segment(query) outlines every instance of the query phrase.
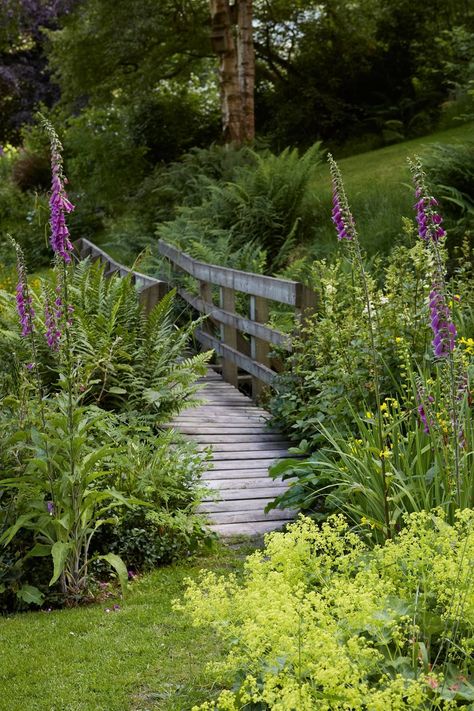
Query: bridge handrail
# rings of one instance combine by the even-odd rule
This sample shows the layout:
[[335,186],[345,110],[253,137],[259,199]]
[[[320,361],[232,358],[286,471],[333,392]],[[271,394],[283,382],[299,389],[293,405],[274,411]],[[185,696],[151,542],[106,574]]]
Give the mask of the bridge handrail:
[[[268,300],[293,306],[302,318],[315,311],[317,306],[317,298],[315,292],[299,282],[266,276],[205,263],[194,258],[159,239],[158,251],[180,269],[199,281],[199,296],[194,296],[181,287],[177,292],[200,313],[209,316],[209,320],[195,335],[205,347],[213,348],[223,361],[222,367],[224,379],[236,386],[238,382],[238,367],[252,375],[252,395],[258,395],[263,384],[271,384],[276,376],[275,363],[269,358],[270,344],[278,345],[291,351],[291,342],[288,335],[267,326],[269,315]],[[250,313],[248,318],[237,313],[235,307],[235,295],[237,291],[250,296]],[[220,287],[219,307],[213,303],[213,285]],[[213,332],[212,323],[220,325],[220,339]],[[243,337],[242,332],[250,336],[250,347]]]
[[164,295],[169,289],[167,282],[163,281],[129,268],[113,259],[110,255],[86,238],[79,238],[74,243],[74,247],[79,257],[83,259],[89,257],[94,261],[99,260],[105,267],[105,275],[109,276],[114,273],[118,273],[122,276],[131,275],[132,280],[140,294],[140,299],[146,311],[149,312],[153,307]]

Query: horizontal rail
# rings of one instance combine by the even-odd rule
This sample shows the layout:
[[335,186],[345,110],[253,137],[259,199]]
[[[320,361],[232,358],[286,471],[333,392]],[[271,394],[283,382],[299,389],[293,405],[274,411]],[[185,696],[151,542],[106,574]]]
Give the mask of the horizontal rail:
[[220,341],[216,338],[198,329],[195,333],[197,339],[204,347],[213,349],[217,355],[220,355],[255,377],[262,382],[268,385],[272,384],[277,374],[269,368],[257,362],[251,358],[234,349]]
[[159,239],[158,246],[159,252],[180,268],[200,281],[213,284],[251,295],[264,298],[300,308],[302,285],[298,282],[270,277],[205,263],[194,259],[163,241]]
[[209,316],[219,323],[227,325],[272,344],[280,346],[289,351],[292,351],[291,341],[290,337],[276,330],[254,321],[236,314],[221,309],[205,301],[199,297],[191,295],[188,291],[178,288],[177,293],[188,303],[194,308],[201,313]]
[[121,276],[132,275],[135,284],[140,291],[158,284],[167,284],[165,282],[129,268],[115,260],[103,250],[85,238],[79,238],[74,242],[74,246],[77,252],[81,257],[90,256],[95,259],[98,259],[108,266],[107,273],[109,274],[118,272]]

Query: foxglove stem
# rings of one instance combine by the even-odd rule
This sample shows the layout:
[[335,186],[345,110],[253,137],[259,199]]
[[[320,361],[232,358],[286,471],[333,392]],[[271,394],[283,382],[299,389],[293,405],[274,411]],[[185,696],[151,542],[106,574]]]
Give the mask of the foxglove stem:
[[[345,191],[341,173],[331,154],[328,154],[328,158],[333,188],[333,204],[332,219],[335,224],[338,240],[349,242],[351,257],[359,272],[363,288],[368,320],[368,327],[373,374],[373,382],[377,408],[377,427],[379,442],[379,452],[383,452],[385,447],[384,436],[384,427],[381,409],[381,400],[379,380],[379,360],[375,342],[375,328],[373,308],[371,302],[369,285],[354,219],[352,215]],[[388,496],[388,487],[385,457],[380,456],[383,486],[383,499],[386,534],[388,539],[392,537]]]
[[459,508],[461,500],[460,443],[462,439],[462,430],[460,426],[459,401],[459,390],[454,359],[457,332],[448,303],[444,261],[441,249],[443,245],[446,234],[445,230],[441,227],[442,219],[437,211],[438,203],[436,199],[429,194],[426,177],[420,158],[416,155],[414,161],[408,160],[413,179],[416,199],[415,206],[419,235],[434,258],[435,265],[429,301],[431,327],[434,335],[432,342],[434,355],[437,360],[447,362],[449,378],[449,391],[451,415],[453,430],[452,442],[454,457],[454,465],[456,484],[456,503]]
[[67,180],[63,173],[62,146],[56,133],[51,123],[42,117],[43,125],[50,138],[51,150],[51,166],[52,174],[51,195],[49,203],[50,207],[50,219],[51,233],[50,242],[54,253],[62,258],[65,263],[70,263],[73,246],[70,240],[70,234],[66,222],[66,215],[74,210],[74,206],[69,200],[65,188]]

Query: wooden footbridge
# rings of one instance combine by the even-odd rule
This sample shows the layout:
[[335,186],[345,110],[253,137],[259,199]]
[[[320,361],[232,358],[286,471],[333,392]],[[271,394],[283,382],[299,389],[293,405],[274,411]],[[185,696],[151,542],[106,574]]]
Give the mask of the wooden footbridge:
[[[161,241],[158,249],[178,273],[173,279],[179,295],[197,312],[208,316],[196,333],[196,338],[205,349],[212,349],[219,360],[198,383],[202,385],[197,406],[182,411],[169,425],[198,443],[199,449],[212,449],[212,465],[202,479],[211,492],[200,507],[208,515],[213,529],[222,535],[260,534],[279,528],[294,518],[294,511],[277,509],[265,513],[265,506],[287,488],[285,482],[269,478],[268,468],[276,460],[290,456],[288,452],[289,443],[281,432],[268,426],[269,414],[255,403],[264,388],[271,387],[280,363],[270,355],[272,345],[288,350],[292,349],[288,337],[267,325],[269,316],[269,300],[293,307],[302,319],[317,306],[315,294],[298,282],[268,277],[203,263]],[[131,274],[139,292],[145,309],[150,310],[170,287],[169,283],[129,269],[117,262],[88,240],[82,239],[76,242],[76,249],[80,256],[100,260],[105,266],[105,274]],[[188,281],[192,278],[198,281],[198,296],[183,287],[183,273]],[[249,306],[249,317],[239,314],[236,304],[239,299]]]

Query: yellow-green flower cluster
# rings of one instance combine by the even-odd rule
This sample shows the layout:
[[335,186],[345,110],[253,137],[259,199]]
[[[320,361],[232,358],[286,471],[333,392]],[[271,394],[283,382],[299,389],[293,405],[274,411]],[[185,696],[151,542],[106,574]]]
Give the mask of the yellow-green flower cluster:
[[446,655],[436,659],[435,635],[425,626],[437,616],[448,632],[456,614],[459,622],[458,635],[448,662],[453,663],[468,659],[469,643],[474,627],[474,590],[467,587],[467,572],[474,562],[474,513],[459,512],[456,527],[449,526],[439,513],[409,516],[400,538],[370,552],[339,516],[332,517],[321,528],[303,516],[284,533],[268,535],[265,550],[254,553],[246,562],[244,582],[240,583],[232,576],[224,579],[207,572],[198,583],[189,581],[184,602],[175,607],[191,616],[194,624],[214,626],[227,645],[228,655],[213,668],[229,679],[229,674],[239,674],[238,690],[222,692],[217,699],[195,707],[194,711],[238,711],[255,706],[282,711],[392,711],[457,708],[453,690],[441,697],[437,691],[445,686],[441,672]]

